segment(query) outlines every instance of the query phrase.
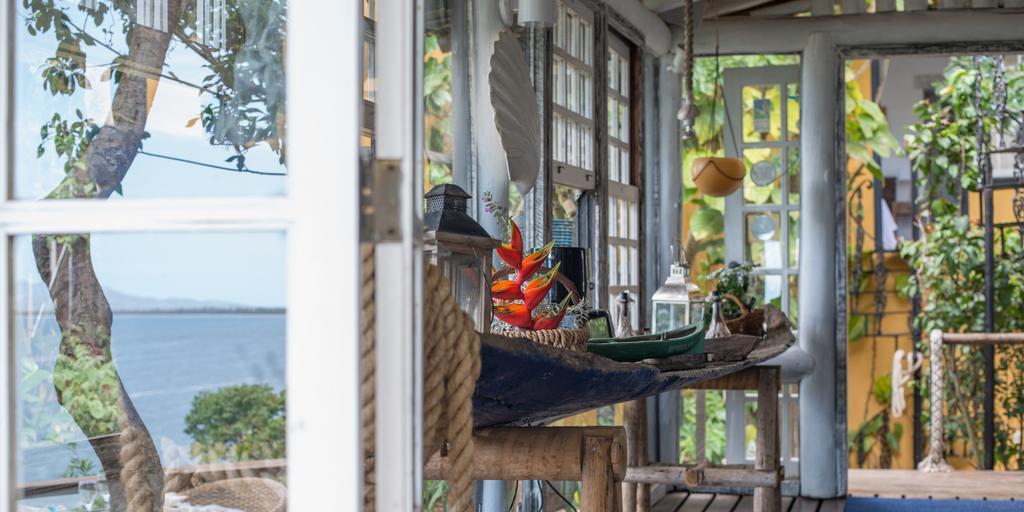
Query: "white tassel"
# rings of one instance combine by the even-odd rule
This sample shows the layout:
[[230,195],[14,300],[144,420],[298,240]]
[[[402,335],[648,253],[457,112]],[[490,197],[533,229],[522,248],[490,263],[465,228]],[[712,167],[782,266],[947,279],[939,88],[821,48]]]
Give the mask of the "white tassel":
[[226,49],[226,36],[227,12],[225,0],[196,0],[196,31],[198,43],[210,47],[220,49]]
[[912,375],[921,367],[922,363],[921,354],[907,353],[900,348],[893,354],[891,380],[892,380],[891,393],[891,412],[893,417],[901,417],[905,411],[906,403],[904,388],[908,382],[912,379]]
[[166,0],[136,0],[136,24],[144,26],[156,30],[168,32],[168,9]]

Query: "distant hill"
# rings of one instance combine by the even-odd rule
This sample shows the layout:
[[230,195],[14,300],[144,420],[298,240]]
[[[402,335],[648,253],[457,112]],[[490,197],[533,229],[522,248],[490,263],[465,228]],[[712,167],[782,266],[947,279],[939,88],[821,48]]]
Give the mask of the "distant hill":
[[[267,308],[220,301],[211,301],[182,298],[159,298],[143,297],[124,293],[107,287],[104,291],[113,312],[118,313],[183,313],[198,312],[221,313],[266,313],[283,312],[283,308]],[[53,305],[46,288],[42,283],[36,283],[30,288],[22,281],[15,289],[16,302],[15,309],[20,313],[31,311],[37,312],[44,307],[50,310]]]

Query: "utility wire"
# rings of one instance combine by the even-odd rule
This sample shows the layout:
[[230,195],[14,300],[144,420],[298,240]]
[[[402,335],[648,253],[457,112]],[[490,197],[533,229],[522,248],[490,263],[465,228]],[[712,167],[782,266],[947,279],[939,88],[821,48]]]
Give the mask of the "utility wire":
[[578,512],[578,511],[574,504],[555,488],[551,482],[547,480],[543,481],[550,487],[553,492],[573,510],[573,512]]
[[215,169],[233,172],[244,173],[267,176],[287,176],[286,172],[275,172],[252,170],[253,169],[222,166],[166,155],[158,154],[140,150],[138,153],[147,156],[205,167]]

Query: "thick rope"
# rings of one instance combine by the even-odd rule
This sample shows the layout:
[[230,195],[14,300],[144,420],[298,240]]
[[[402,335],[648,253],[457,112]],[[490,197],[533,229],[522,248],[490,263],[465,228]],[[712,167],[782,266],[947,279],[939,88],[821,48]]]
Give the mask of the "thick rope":
[[919,470],[925,472],[948,472],[953,470],[944,459],[943,406],[944,378],[944,366],[942,350],[942,332],[936,329],[930,332],[930,395],[930,436],[929,453],[918,465]]
[[694,47],[694,34],[695,30],[693,18],[694,5],[694,0],[686,0],[684,11],[684,59],[683,76],[684,98],[689,104],[695,104],[693,91]]
[[447,456],[450,462],[448,509],[455,512],[472,512],[472,464],[474,452],[472,406],[472,397],[480,370],[480,341],[472,318],[461,310],[453,297],[446,277],[440,268],[427,265],[425,269],[424,305],[424,432],[425,460],[432,454],[447,447]]
[[130,512],[148,512],[156,510],[153,493],[149,486],[146,469],[149,463],[149,457],[143,445],[144,437],[128,418],[123,398],[118,400],[118,427],[120,431],[120,447],[118,456],[121,467],[120,478],[124,489],[127,505],[126,510]]
[[364,511],[375,511],[375,340],[375,324],[374,263],[375,253],[373,244],[367,243],[361,246],[362,255],[361,290],[362,303],[361,332],[361,400],[362,438],[364,457]]

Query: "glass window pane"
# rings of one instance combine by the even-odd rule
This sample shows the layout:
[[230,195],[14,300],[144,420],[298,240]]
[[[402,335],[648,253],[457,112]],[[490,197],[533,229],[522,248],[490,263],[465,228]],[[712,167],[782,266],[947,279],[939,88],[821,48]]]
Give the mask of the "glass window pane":
[[800,123],[800,95],[798,83],[792,83],[787,85],[787,128],[789,140],[795,140],[799,139]]
[[788,251],[789,267],[794,269],[798,267],[799,263],[799,247],[800,225],[800,211],[789,212],[789,249]]
[[787,151],[788,181],[788,185],[789,191],[788,196],[789,204],[797,206],[800,202],[800,164],[799,147],[795,146],[790,146],[785,150]]
[[556,245],[566,247],[579,247],[579,232],[577,223],[580,200],[583,194],[581,190],[556,184],[554,188],[554,194],[552,208],[552,235]]
[[746,260],[759,267],[777,269],[782,267],[781,227],[778,212],[764,212],[762,213],[751,213],[745,214],[745,221],[747,237],[746,252]]
[[[234,479],[241,463],[254,468],[245,474],[258,477],[255,486],[285,490],[285,235],[280,233],[193,234],[189,233],[20,236],[13,240],[13,293],[11,310],[17,374],[16,409],[19,509],[46,510],[110,510],[93,506],[101,498],[115,510],[127,510],[119,482],[123,434],[130,425],[145,474],[160,479],[165,472],[217,463]],[[188,479],[167,482],[179,493],[202,492],[202,483]],[[43,487],[66,477],[71,485],[66,492],[42,492]],[[243,503],[224,501],[216,504],[233,509],[245,508]]]
[[789,310],[787,314],[795,327],[798,321],[798,276],[789,276]]
[[779,87],[775,85],[759,86],[744,86],[742,91],[743,101],[743,138],[744,142],[776,141],[780,139],[781,127],[781,108]]
[[744,180],[743,192],[744,204],[761,205],[769,205],[782,204],[782,175],[783,171],[781,158],[782,148],[757,148],[744,150],[745,162],[749,171]]
[[[14,63],[15,114],[18,121],[14,150],[13,196],[24,199],[53,198],[105,198],[115,194],[130,198],[268,195],[280,195],[286,191],[286,173],[284,44],[286,25],[284,0],[238,0],[229,11],[222,0],[198,0],[198,9],[177,9],[178,2],[152,0],[153,10],[135,14],[135,2],[94,1],[95,8],[79,8],[79,2],[31,2],[18,12],[21,23],[15,28],[17,48]],[[163,42],[172,30],[180,32],[188,44]],[[63,34],[66,43],[56,43],[58,33]]]
[[753,277],[753,282],[754,294],[759,300],[759,304],[770,304],[781,310],[782,310],[781,298],[784,291],[783,287],[784,285],[783,276],[775,274],[757,275]]

